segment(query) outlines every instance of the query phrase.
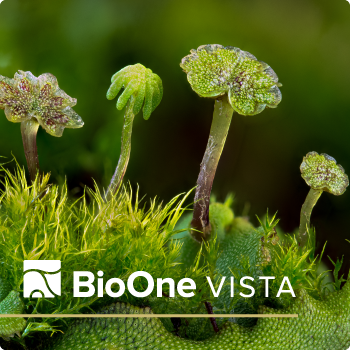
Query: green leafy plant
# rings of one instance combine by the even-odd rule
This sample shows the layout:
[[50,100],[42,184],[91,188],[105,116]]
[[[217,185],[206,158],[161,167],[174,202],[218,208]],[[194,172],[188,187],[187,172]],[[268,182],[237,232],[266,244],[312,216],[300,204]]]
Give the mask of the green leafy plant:
[[[165,204],[155,199],[145,202],[130,185],[121,184],[130,157],[132,124],[135,115],[142,110],[146,120],[162,99],[162,84],[160,78],[140,64],[125,67],[113,76],[106,98],[113,100],[124,87],[116,105],[118,109],[126,108],[120,159],[107,192],[102,194],[97,185],[93,189],[87,188],[81,197],[74,200],[68,196],[66,183],[59,186],[51,183],[49,174],[38,174],[38,164],[28,161],[32,181],[27,181],[24,169],[18,163],[15,172],[10,172],[4,163],[1,168],[2,186],[0,193],[0,314],[28,314],[28,318],[0,318],[0,335],[6,342],[6,349],[26,348],[36,350],[99,349],[230,349],[234,350],[265,349],[279,350],[296,349],[315,350],[321,349],[344,350],[350,346],[350,282],[339,274],[343,259],[334,261],[333,282],[329,282],[330,274],[322,266],[323,251],[318,257],[315,252],[316,232],[310,226],[311,211],[316,201],[305,200],[301,215],[300,231],[294,235],[284,233],[279,229],[276,215],[259,219],[260,227],[255,227],[246,216],[239,216],[233,211],[234,201],[230,195],[223,204],[210,195],[216,169],[234,110],[243,115],[255,115],[267,107],[276,107],[281,99],[278,78],[271,68],[248,53],[232,47],[206,45],[194,50],[180,63],[193,89],[201,96],[216,98],[211,133],[197,183],[193,216],[186,203],[190,192],[175,197]],[[118,278],[125,282],[134,271],[146,271],[156,278],[172,278],[177,285],[182,278],[191,278],[197,286],[193,297],[171,296],[169,287],[164,288],[160,298],[155,291],[145,298],[137,298],[127,291],[116,300],[107,294],[73,298],[72,271],[103,272],[103,279]],[[54,298],[23,298],[23,260],[61,260],[62,294]],[[338,194],[344,192],[349,180],[342,169],[331,157],[311,152],[305,157],[301,167],[302,175],[317,198],[323,190]],[[1,77],[0,82],[0,107],[4,107],[6,116],[11,119],[21,104],[8,101],[18,95],[24,101],[29,101],[32,91],[15,92],[17,82]],[[129,318],[89,318],[76,321],[59,317],[68,313],[115,313],[136,315]],[[153,312],[171,314],[210,314],[208,318],[137,318],[139,314],[148,315]],[[19,121],[42,122],[44,113],[34,118],[30,108],[44,109],[34,97]],[[255,295],[246,299],[240,292],[246,292],[238,280],[245,276],[251,276]],[[249,314],[299,314],[298,318],[252,318]],[[286,276],[296,296],[289,293],[278,293]],[[45,81],[49,74],[32,80],[36,92],[49,89],[36,80]],[[216,316],[223,313],[248,314],[248,318],[223,319]],[[144,291],[147,286],[138,278],[134,283],[135,290]],[[274,276],[267,287],[258,277]],[[208,277],[216,291],[221,289],[220,296],[215,296],[208,283]],[[40,318],[37,314],[53,314],[54,318]],[[64,124],[54,126],[63,131]]]
[[136,114],[140,112],[143,106],[143,116],[145,120],[148,120],[151,114],[159,104],[162,98],[163,90],[161,79],[149,69],[140,64],[126,67],[114,74],[112,78],[112,84],[107,93],[107,98],[111,100],[115,98],[123,87],[125,89],[118,99],[117,104],[117,109],[122,110],[126,105],[126,110],[124,118],[124,125],[123,127],[121,152],[118,164],[106,194],[108,200],[116,193],[120,186],[126,170],[130,156],[131,148],[131,139],[133,120]]
[[345,275],[341,275],[339,278],[339,272],[342,266],[343,262],[343,256],[341,260],[337,259],[337,260],[335,263],[329,256],[329,260],[330,260],[334,267],[333,275],[334,277],[334,286],[335,290],[341,290],[341,286],[343,282],[347,282],[346,281],[343,277]]
[[335,195],[340,195],[344,193],[349,183],[349,179],[341,165],[337,164],[335,159],[326,154],[319,155],[317,152],[309,152],[304,158],[300,168],[302,177],[311,188],[303,205],[301,211],[299,233],[298,238],[301,249],[305,246],[309,236],[308,233],[310,229],[310,219],[312,210],[324,190]]
[[280,85],[277,75],[266,63],[259,61],[250,53],[231,46],[225,47],[216,44],[200,46],[197,50],[191,50],[191,54],[182,59],[180,66],[187,74],[187,78],[193,90],[201,97],[215,98],[213,119],[208,142],[197,181],[193,217],[191,224],[193,237],[200,242],[210,238],[211,228],[209,218],[209,209],[210,195],[217,167],[226,139],[234,110],[241,115],[250,116],[262,112],[266,107],[275,108],[281,100]]
[[[17,332],[22,332],[22,340],[38,330],[38,325],[45,326],[45,331],[55,331],[64,325],[58,314],[75,313],[91,310],[93,303],[100,304],[98,297],[84,298],[73,298],[72,292],[73,286],[72,275],[73,271],[104,271],[104,278],[117,277],[126,280],[131,273],[140,270],[144,270],[155,276],[167,276],[176,280],[180,278],[176,260],[180,247],[179,243],[166,244],[172,236],[177,232],[174,228],[183,211],[183,204],[188,194],[182,197],[178,196],[165,205],[159,204],[155,198],[147,205],[140,200],[137,193],[133,195],[131,189],[124,188],[106,204],[98,189],[93,190],[87,189],[91,202],[88,206],[85,196],[73,202],[68,198],[66,185],[59,187],[55,185],[48,186],[49,176],[39,177],[31,184],[27,183],[24,170],[18,167],[16,173],[12,174],[6,169],[2,170],[5,176],[3,182],[4,188],[1,192],[0,225],[1,238],[0,251],[0,274],[1,278],[0,291],[0,311],[8,303],[8,299],[16,297],[23,307],[6,310],[10,313],[57,314],[57,319],[48,319],[41,322],[34,318],[23,324],[23,318],[19,323],[19,328],[14,331],[5,327],[7,333],[1,332],[1,336],[7,338]],[[25,298],[23,303],[19,297],[23,282],[23,260],[40,260],[60,260],[62,264],[62,296],[52,299],[38,298],[40,299]],[[141,302],[130,294],[126,294],[124,299],[137,305]],[[135,284],[135,288],[143,288],[141,281]],[[9,320],[0,318],[0,324]]]
[[62,90],[58,86],[57,79],[52,74],[46,73],[41,75],[37,78],[30,72],[18,71],[12,79],[0,75],[0,109],[4,109],[7,119],[12,122],[20,122],[23,144],[31,180],[35,180],[36,174],[39,170],[39,162],[36,141],[36,136],[40,124],[46,132],[53,136],[60,137],[65,128],[79,128],[83,126],[83,121],[74,111],[71,107],[76,105],[76,99],[70,97]]

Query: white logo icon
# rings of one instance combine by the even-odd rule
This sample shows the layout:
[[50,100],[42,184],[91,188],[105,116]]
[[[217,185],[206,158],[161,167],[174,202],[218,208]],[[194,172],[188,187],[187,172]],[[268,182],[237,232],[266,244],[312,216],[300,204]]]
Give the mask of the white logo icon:
[[[23,297],[28,298],[30,297],[35,298],[45,297],[46,298],[53,298],[61,295],[61,272],[58,272],[61,267],[61,260],[24,260],[23,267],[24,276],[23,285]],[[38,271],[46,272],[45,274]],[[37,271],[31,271],[36,269]],[[57,272],[57,273],[53,274],[53,272]]]
[[[5,0],[0,0],[0,5],[3,1]],[[0,349],[1,350],[2,350],[1,346]]]

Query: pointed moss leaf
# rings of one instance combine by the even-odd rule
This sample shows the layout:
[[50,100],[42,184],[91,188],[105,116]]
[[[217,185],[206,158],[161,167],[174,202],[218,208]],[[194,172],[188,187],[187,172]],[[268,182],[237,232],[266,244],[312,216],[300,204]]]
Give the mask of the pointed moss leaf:
[[341,277],[339,277],[339,273],[343,264],[343,262],[344,256],[342,256],[341,260],[337,259],[336,263],[328,256],[329,259],[335,267],[333,272],[334,280],[335,281],[333,284],[335,288],[335,290],[341,290],[341,286],[343,282],[347,282],[346,281],[343,277],[345,275],[341,275]]
[[12,289],[11,285],[7,279],[3,278],[0,277],[0,302],[4,299],[5,299]]

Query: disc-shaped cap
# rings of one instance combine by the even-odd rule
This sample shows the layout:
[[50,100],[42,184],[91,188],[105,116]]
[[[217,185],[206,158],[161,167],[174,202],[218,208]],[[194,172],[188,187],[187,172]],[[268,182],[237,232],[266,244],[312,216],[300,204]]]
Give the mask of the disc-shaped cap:
[[56,77],[49,73],[45,73],[36,78],[31,72],[18,71],[12,79],[0,75],[0,109],[4,109],[7,119],[12,122],[21,122],[35,118],[46,131],[53,136],[60,137],[65,128],[81,128],[84,124],[81,118],[71,107],[75,106],[77,102],[76,98],[72,98],[59,88]]
[[133,113],[138,115],[143,105],[143,117],[147,120],[155,109],[159,104],[162,98],[163,92],[162,82],[159,76],[140,64],[136,64],[127,66],[114,74],[111,80],[112,83],[107,93],[107,99],[111,100],[115,98],[123,87],[124,90],[117,101],[117,109],[122,110],[130,99],[133,98]]
[[199,46],[197,50],[191,50],[191,54],[183,58],[180,64],[181,68],[187,73],[187,78],[192,88],[199,96],[216,98],[226,94],[228,94],[229,101],[233,109],[241,115],[254,115],[259,113],[267,107],[274,108],[280,103],[282,96],[279,88],[281,85],[276,74],[269,65],[261,61],[259,61],[250,53],[231,46],[226,47],[215,44]]
[[310,187],[316,190],[326,191],[335,195],[340,195],[344,193],[349,184],[349,180],[342,166],[338,164],[334,158],[326,154],[319,154],[316,152],[309,152],[303,159],[303,161],[300,167],[301,174],[303,178]]

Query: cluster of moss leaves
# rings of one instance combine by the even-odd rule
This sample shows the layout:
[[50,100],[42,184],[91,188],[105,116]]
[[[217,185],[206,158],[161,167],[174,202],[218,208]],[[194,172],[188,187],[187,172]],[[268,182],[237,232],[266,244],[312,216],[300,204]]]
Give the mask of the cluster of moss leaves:
[[[181,338],[176,337],[165,330],[159,319],[110,319],[106,322],[99,319],[82,320],[74,325],[65,336],[59,338],[49,349],[99,349],[113,347],[137,349],[225,349],[230,350],[237,349],[306,349],[310,350],[323,349],[345,350],[350,346],[349,282],[342,288],[331,293],[325,280],[326,272],[318,273],[316,267],[320,262],[313,257],[314,249],[311,242],[307,251],[300,252],[295,240],[276,233],[275,226],[277,221],[267,219],[257,230],[244,218],[233,218],[232,212],[219,203],[212,203],[212,213],[211,222],[216,233],[223,228],[226,232],[224,237],[214,236],[212,240],[206,244],[194,246],[192,240],[185,236],[183,249],[188,262],[190,255],[195,257],[193,266],[201,266],[218,281],[227,266],[235,277],[239,277],[241,273],[261,273],[267,275],[276,273],[277,284],[270,284],[270,298],[263,298],[261,289],[257,289],[255,297],[249,303],[238,296],[231,301],[224,296],[216,299],[207,296],[217,313],[221,303],[227,312],[243,313],[252,312],[271,314],[299,314],[299,319],[264,318],[255,323],[254,319],[237,322],[217,320],[220,325],[220,332],[215,335],[211,333],[208,320],[198,319],[182,319],[178,326],[177,333]],[[295,299],[284,295],[278,300],[274,296],[278,289],[283,276],[288,276],[296,295]],[[149,313],[149,308],[141,309],[133,306],[115,304],[99,312],[106,313],[127,309],[126,313]],[[342,278],[337,276],[340,264],[338,260],[334,272],[336,277],[332,288],[336,289]],[[169,301],[169,307],[178,307],[174,301]],[[188,218],[184,217],[183,225],[187,226]],[[218,207],[221,215],[214,217]],[[203,308],[197,308],[197,312],[203,312]],[[197,254],[192,253],[197,250]]]
[[[232,200],[229,196],[225,203],[220,203],[213,201],[210,205],[210,220],[212,227],[212,237],[209,242],[200,244],[192,239],[189,234],[180,233],[176,236],[181,238],[183,244],[180,259],[183,271],[194,266],[202,267],[213,282],[216,291],[225,275],[226,278],[219,297],[215,298],[212,293],[205,290],[204,299],[211,302],[214,313],[231,313],[244,314],[257,313],[260,308],[264,306],[283,309],[290,307],[295,299],[290,293],[282,293],[280,297],[276,297],[285,276],[287,276],[296,295],[301,291],[307,293],[316,300],[323,301],[335,289],[341,290],[336,287],[337,283],[332,284],[329,272],[325,270],[324,266],[321,261],[323,253],[319,256],[315,256],[315,231],[310,231],[310,239],[306,248],[301,251],[294,235],[287,235],[277,228],[278,220],[267,215],[263,221],[259,220],[260,226],[256,229],[246,217],[235,217],[231,208]],[[207,339],[214,334],[209,320],[187,319],[182,321],[181,335],[197,340]],[[241,297],[240,292],[247,294],[251,293],[240,285],[240,278],[250,276],[254,278],[253,282],[247,282],[256,289],[254,296],[250,298]],[[252,327],[257,323],[257,318],[237,318],[230,320],[246,327]],[[269,280],[269,297],[265,298],[265,282],[259,280],[259,276],[275,276],[274,280]],[[189,214],[184,216],[179,225],[181,229],[188,228],[191,218]],[[231,276],[234,276],[234,298],[231,297]],[[338,281],[338,272],[342,262],[338,262],[334,277]],[[225,323],[225,319],[216,319],[219,327]],[[203,306],[197,312],[207,312]],[[289,289],[285,283],[284,290]]]
[[[102,299],[95,296],[88,298],[73,298],[73,271],[90,271],[96,274],[100,270],[104,272],[104,280],[116,277],[125,281],[134,271],[146,271],[156,278],[171,278],[177,281],[185,277],[193,279],[197,286],[194,298],[183,298],[176,294],[175,298],[165,297],[170,292],[164,288],[164,297],[157,299],[155,290],[148,298],[136,298],[126,291],[119,301],[141,306],[150,306],[155,313],[208,313],[204,302],[210,302],[215,313],[256,313],[259,307],[266,306],[284,309],[294,301],[289,294],[282,294],[280,299],[275,297],[284,276],[288,276],[294,291],[302,290],[318,300],[323,300],[329,291],[325,282],[326,274],[317,272],[320,259],[314,256],[315,240],[310,240],[307,250],[301,253],[293,236],[287,236],[276,230],[277,220],[266,218],[259,228],[254,228],[247,218],[235,217],[231,207],[232,202],[230,198],[224,203],[212,202],[210,208],[210,219],[212,226],[212,238],[207,242],[200,244],[190,237],[188,230],[191,214],[182,215],[187,209],[184,205],[187,195],[177,196],[167,204],[157,203],[156,199],[144,203],[130,187],[121,189],[116,197],[107,203],[98,189],[86,189],[85,195],[73,202],[68,196],[66,186],[49,185],[49,174],[39,178],[32,184],[27,183],[24,170],[19,167],[14,175],[2,167],[2,189],[0,195],[0,277],[11,290],[22,295],[23,281],[23,260],[62,260],[62,296],[51,299],[20,298],[23,303],[23,312],[30,314],[40,313],[57,314],[57,318],[29,318],[21,333],[21,338],[14,337],[13,341],[34,349],[47,339],[52,332],[66,331],[68,321],[59,318],[59,314],[90,313],[116,301],[106,295]],[[184,338],[199,340],[210,337],[214,332],[209,319],[162,319],[165,328]],[[248,293],[238,284],[242,276],[252,276],[255,280],[252,284],[256,291],[253,298],[242,298],[238,292]],[[210,276],[217,290],[223,276],[227,276],[219,298],[212,296],[206,276]],[[257,276],[276,276],[275,280],[270,282],[270,298],[264,298],[265,288]],[[256,319],[232,319],[247,328],[255,325]],[[229,276],[235,276],[235,298],[230,297]],[[144,279],[135,279],[135,288],[140,291],[146,288]],[[219,327],[223,326],[226,320],[216,319]],[[337,279],[340,288],[341,279]]]
[[[176,281],[184,277],[179,269],[175,268],[179,263],[177,259],[180,253],[181,242],[169,240],[176,232],[175,225],[185,209],[184,205],[187,195],[180,195],[164,205],[155,199],[147,203],[138,198],[138,193],[133,194],[131,187],[121,189],[116,197],[106,203],[98,189],[86,189],[85,195],[74,201],[68,198],[66,185],[60,187],[49,184],[49,174],[39,178],[32,184],[27,183],[24,169],[18,167],[14,174],[2,167],[2,188],[0,194],[0,278],[8,284],[10,289],[22,295],[23,281],[23,260],[61,260],[61,270],[62,286],[61,295],[51,299],[39,298],[23,298],[24,305],[23,312],[28,313],[58,314],[57,319],[29,319],[20,339],[15,336],[14,341],[20,341],[23,345],[35,333],[39,331],[49,334],[66,328],[66,322],[59,318],[59,314],[91,312],[97,307],[116,301],[106,295],[102,298],[94,297],[73,298],[73,271],[89,271],[95,273],[96,279],[98,270],[104,271],[104,281],[114,277],[119,278],[126,282],[131,273],[138,271],[147,271],[155,278],[170,277]],[[126,291],[119,301],[129,302],[134,305],[149,304],[149,300],[136,298]],[[134,282],[135,289],[141,291],[146,288],[144,279],[138,277]],[[200,269],[188,272],[193,280],[203,279],[203,271]],[[154,298],[154,292],[149,298]]]

